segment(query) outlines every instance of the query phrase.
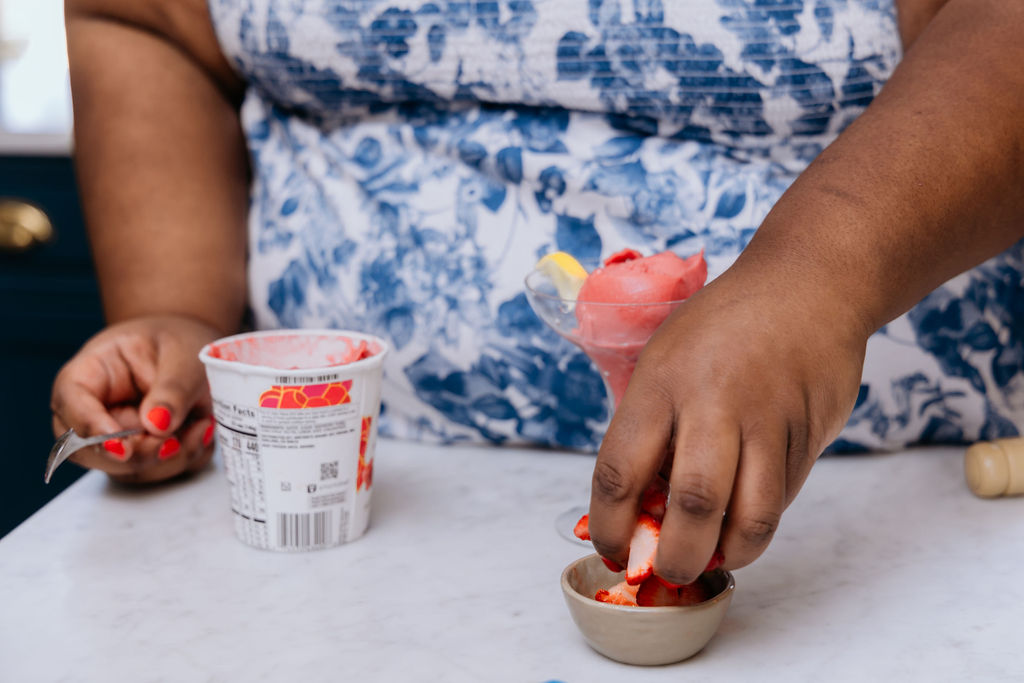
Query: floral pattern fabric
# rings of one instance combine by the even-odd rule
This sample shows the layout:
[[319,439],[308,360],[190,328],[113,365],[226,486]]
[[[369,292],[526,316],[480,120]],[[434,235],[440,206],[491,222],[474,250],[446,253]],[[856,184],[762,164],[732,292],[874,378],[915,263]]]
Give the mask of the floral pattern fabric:
[[[209,0],[221,47],[251,86],[241,112],[254,166],[250,216],[250,302],[258,327],[338,327],[370,332],[390,339],[380,433],[401,438],[539,444],[595,450],[608,416],[601,380],[586,356],[543,325],[526,303],[522,279],[543,253],[564,249],[590,268],[621,247],[689,254],[704,248],[712,278],[728,268],[776,201],[802,170],[876,95],[901,57],[893,5],[887,0]],[[871,339],[858,406],[834,450],[894,448],[918,441],[962,441],[1012,434],[1024,408],[1021,257],[1019,246],[945,285]]]

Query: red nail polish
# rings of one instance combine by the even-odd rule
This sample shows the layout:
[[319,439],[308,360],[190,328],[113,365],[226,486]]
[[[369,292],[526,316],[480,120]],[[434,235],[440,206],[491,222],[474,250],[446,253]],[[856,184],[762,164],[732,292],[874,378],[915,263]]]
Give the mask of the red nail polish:
[[109,453],[120,460],[124,460],[126,455],[126,450],[123,443],[118,439],[109,439],[103,443],[103,448]]
[[150,410],[146,417],[154,427],[161,431],[165,430],[169,427],[171,420],[171,415],[169,410],[162,406],[157,406]]
[[215,431],[215,423],[212,419],[202,437],[202,442],[204,446],[209,446],[212,442],[214,437]]
[[158,453],[158,457],[162,460],[168,459],[175,455],[180,449],[180,443],[177,438],[171,437],[164,442],[161,446]]

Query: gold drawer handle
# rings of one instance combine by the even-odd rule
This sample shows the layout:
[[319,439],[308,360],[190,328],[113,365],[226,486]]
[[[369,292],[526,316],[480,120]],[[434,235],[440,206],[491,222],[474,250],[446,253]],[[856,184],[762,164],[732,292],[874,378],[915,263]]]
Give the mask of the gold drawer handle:
[[20,253],[49,242],[54,238],[54,232],[51,221],[42,210],[26,202],[14,200],[0,200],[0,250],[9,253]]

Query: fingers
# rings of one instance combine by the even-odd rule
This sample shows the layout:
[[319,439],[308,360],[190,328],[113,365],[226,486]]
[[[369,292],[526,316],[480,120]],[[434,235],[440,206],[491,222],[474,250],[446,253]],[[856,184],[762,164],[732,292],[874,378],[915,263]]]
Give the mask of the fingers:
[[138,408],[145,428],[154,435],[168,436],[175,432],[204,393],[206,385],[202,367],[191,348],[181,343],[174,335],[166,334],[159,336],[157,343],[156,366],[151,385],[145,387],[146,393]]
[[786,473],[785,497],[784,510],[794,500],[808,476],[816,458],[821,453],[813,454],[809,451],[808,427],[806,424],[796,425],[791,424],[787,436]]
[[[625,567],[641,495],[649,482],[667,469],[670,493],[660,534],[654,572],[667,581],[679,585],[691,583],[703,572],[716,549],[723,552],[726,568],[743,567],[758,558],[769,545],[790,498],[791,479],[796,486],[806,478],[807,460],[792,452],[793,439],[788,435],[790,421],[778,414],[754,420],[690,404],[673,431],[665,409],[655,401],[635,394],[622,403],[601,446],[593,476],[589,531],[596,550],[603,556]],[[666,444],[675,442],[673,457],[664,458]]]
[[[84,467],[104,471],[117,481],[124,483],[143,484],[167,480],[189,472],[199,471],[208,464],[213,454],[212,418],[206,417],[188,422],[177,434],[165,437],[145,434],[125,439],[132,452],[131,459],[124,459],[113,456],[99,446],[80,450],[71,457],[72,461]],[[132,422],[118,410],[114,412],[122,422]],[[138,424],[137,412],[134,423]]]
[[214,453],[215,429],[215,423],[212,417],[206,417],[195,421],[181,432],[180,440],[184,463],[185,471],[198,471],[206,467]]
[[[59,394],[55,392],[51,407],[55,416],[59,416],[59,423],[55,422],[55,431],[63,427],[64,431],[72,427],[81,437],[116,432],[125,429],[111,415],[102,401],[88,389],[75,381],[67,381],[57,384]],[[62,431],[54,435],[59,436]]]
[[213,423],[209,416],[190,422],[179,431],[178,435],[165,438],[148,435],[141,437],[146,444],[145,449],[139,448],[141,457],[127,464],[133,465],[125,471],[111,472],[111,477],[122,483],[141,484],[163,481],[203,469],[209,463],[214,451],[211,427]]
[[719,544],[727,567],[733,569],[748,565],[760,556],[768,546],[777,528],[786,504],[787,488],[787,469],[786,465],[787,441],[786,431],[779,427],[779,422],[760,430],[746,432],[741,457]]
[[[55,381],[51,398],[51,407],[55,437],[73,427],[78,435],[87,436],[116,432],[133,426],[121,423],[109,411],[103,400],[117,390],[110,385],[117,382],[112,379],[108,364],[93,355],[74,359],[61,369]],[[114,440],[103,445],[109,456],[125,461],[131,457],[131,444],[123,440]]]
[[629,544],[638,514],[638,502],[647,485],[657,474],[664,458],[665,444],[671,442],[672,428],[672,416],[666,402],[656,400],[650,395],[633,394],[621,404],[610,425],[599,451],[593,474],[589,526],[592,541],[599,554],[624,566],[628,557]]
[[725,414],[692,414],[682,419],[676,438],[676,448],[670,475],[670,494],[662,527],[654,569],[659,576],[674,584],[689,584],[701,574],[718,544],[723,518],[733,493],[733,485],[740,456],[740,434],[739,421]]
[[196,356],[199,347],[215,335],[217,331],[187,319],[168,316],[158,319],[142,318],[114,325],[93,337],[60,372],[55,381],[51,402],[54,430],[58,435],[71,426],[83,437],[141,427],[148,434],[107,442],[101,446],[85,449],[72,456],[72,460],[84,466],[104,470],[119,480],[141,482],[163,479],[206,465],[212,453],[211,402],[202,367]]

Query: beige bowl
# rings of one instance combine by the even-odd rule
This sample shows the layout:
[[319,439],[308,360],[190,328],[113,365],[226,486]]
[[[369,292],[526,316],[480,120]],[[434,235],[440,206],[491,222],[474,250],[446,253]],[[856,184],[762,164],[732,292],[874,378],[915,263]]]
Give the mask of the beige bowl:
[[674,607],[630,607],[598,602],[592,598],[597,590],[609,588],[622,580],[623,575],[614,573],[607,569],[597,553],[572,562],[562,573],[561,586],[572,617],[588,644],[602,655],[627,664],[660,665],[681,661],[699,652],[713,637],[724,617],[735,590],[735,582],[731,573],[720,569],[705,573],[700,579],[713,597],[697,605]]

